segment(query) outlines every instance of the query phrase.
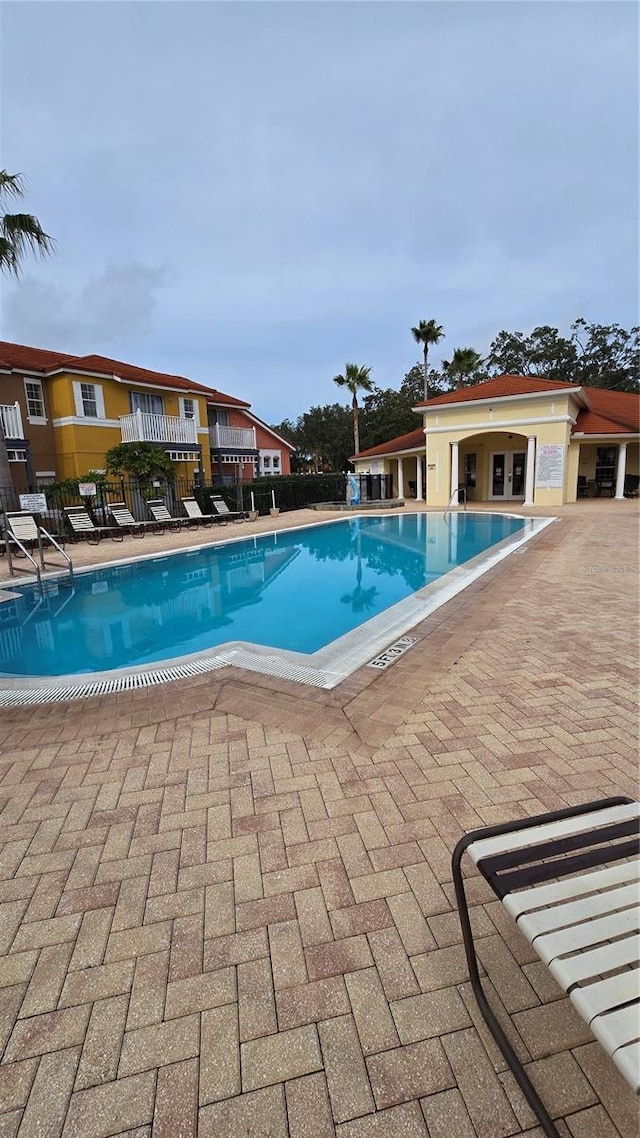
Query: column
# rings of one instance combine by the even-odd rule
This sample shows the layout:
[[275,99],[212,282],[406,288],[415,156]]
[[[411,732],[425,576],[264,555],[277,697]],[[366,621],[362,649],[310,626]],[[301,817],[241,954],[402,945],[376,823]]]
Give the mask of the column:
[[423,490],[422,467],[422,455],[418,454],[416,457],[416,500],[421,501],[423,500]]
[[456,492],[459,484],[459,476],[458,472],[459,462],[459,446],[458,442],[453,442],[451,445],[451,472],[450,495],[452,499]]
[[525,493],[524,506],[534,506],[534,478],[535,470],[536,440],[536,436],[528,436],[527,441],[527,449],[525,479]]
[[624,498],[624,489],[626,466],[626,459],[627,443],[619,443],[618,450],[617,469],[616,478],[615,499],[619,500]]
[[397,477],[397,496],[399,499],[404,497],[403,465],[403,458],[398,458],[397,462],[398,466]]

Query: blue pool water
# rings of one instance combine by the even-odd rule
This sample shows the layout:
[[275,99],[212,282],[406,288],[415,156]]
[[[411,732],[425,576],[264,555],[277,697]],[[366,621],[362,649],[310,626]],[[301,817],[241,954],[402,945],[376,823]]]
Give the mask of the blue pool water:
[[76,574],[74,590],[61,583],[41,599],[36,587],[12,581],[9,588],[21,598],[0,604],[0,670],[6,676],[53,676],[79,674],[148,664],[206,650],[236,640],[308,654],[319,649],[497,543],[524,529],[523,519],[485,513],[423,514],[354,518],[99,569]]

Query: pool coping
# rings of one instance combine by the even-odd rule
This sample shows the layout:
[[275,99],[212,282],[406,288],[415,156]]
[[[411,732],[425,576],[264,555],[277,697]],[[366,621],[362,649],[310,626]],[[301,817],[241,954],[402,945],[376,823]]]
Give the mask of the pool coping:
[[[263,646],[244,641],[229,641],[210,649],[157,662],[105,671],[62,676],[17,677],[0,674],[0,706],[7,707],[56,703],[157,685],[229,667],[234,667],[331,691],[364,665],[378,666],[375,659],[391,649],[422,621],[557,520],[553,517],[533,517],[506,511],[494,511],[504,517],[517,518],[525,523],[524,530],[509,536],[400,601],[317,651],[309,654]],[[145,554],[84,566],[75,571],[77,575],[145,560],[163,561],[168,557],[212,548],[205,543],[160,553]],[[277,535],[282,530],[271,530],[249,537],[240,534],[218,544],[225,546]],[[292,527],[286,533],[334,523],[336,518]],[[51,583],[67,578],[62,572],[46,580]],[[24,577],[19,584],[35,584],[37,579]],[[411,646],[405,642],[395,654],[399,655]],[[468,510],[463,512],[486,515],[487,511]],[[460,511],[450,511],[450,517],[456,517]]]

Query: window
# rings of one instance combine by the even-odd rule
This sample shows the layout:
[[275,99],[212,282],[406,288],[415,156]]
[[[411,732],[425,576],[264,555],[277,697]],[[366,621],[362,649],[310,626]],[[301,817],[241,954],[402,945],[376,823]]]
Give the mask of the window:
[[477,457],[475,453],[464,454],[464,485],[468,488],[474,488],[476,485],[477,469]]
[[27,407],[27,412],[29,419],[45,419],[46,416],[42,385],[40,380],[29,381],[25,379],[25,392]]
[[195,418],[195,404],[193,399],[184,398],[182,401],[182,405],[183,417],[192,420]]
[[171,460],[175,462],[187,462],[191,461],[198,462],[198,454],[193,452],[183,451],[172,451],[168,451],[168,455]]
[[164,411],[163,397],[152,393],[147,393],[131,392],[131,406],[133,412],[140,411],[144,413],[163,415]]
[[265,469],[269,468],[271,465],[271,460],[270,456],[264,456],[263,459],[263,464]]
[[597,447],[596,457],[595,478],[597,484],[611,483],[615,480],[616,474],[616,467],[617,449],[615,446]]
[[81,397],[84,417],[98,418],[98,410],[96,392],[94,384],[81,383]]
[[279,469],[280,465],[280,460],[279,456],[274,456],[273,459],[273,465],[274,469]]
[[76,415],[80,418],[105,419],[105,414],[102,388],[101,384],[94,384],[75,380],[73,384],[75,401]]
[[26,462],[26,453],[24,450],[12,449],[7,449],[8,462]]
[[221,410],[209,407],[207,410],[208,425],[211,426],[217,425],[224,426],[229,426],[229,412],[225,410]]

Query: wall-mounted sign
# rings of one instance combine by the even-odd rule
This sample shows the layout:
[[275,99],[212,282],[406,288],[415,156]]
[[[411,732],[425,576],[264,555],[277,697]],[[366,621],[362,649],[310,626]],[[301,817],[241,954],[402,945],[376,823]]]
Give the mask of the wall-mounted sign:
[[87,482],[85,483],[79,483],[78,487],[79,495],[85,497],[90,497],[96,495],[96,484],[92,482]]
[[564,482],[564,465],[566,448],[562,445],[538,445],[536,455],[536,487],[549,489],[554,488],[563,488]]
[[45,493],[34,493],[30,494],[23,494],[19,495],[20,510],[27,511],[33,513],[41,513],[47,511],[47,505]]

